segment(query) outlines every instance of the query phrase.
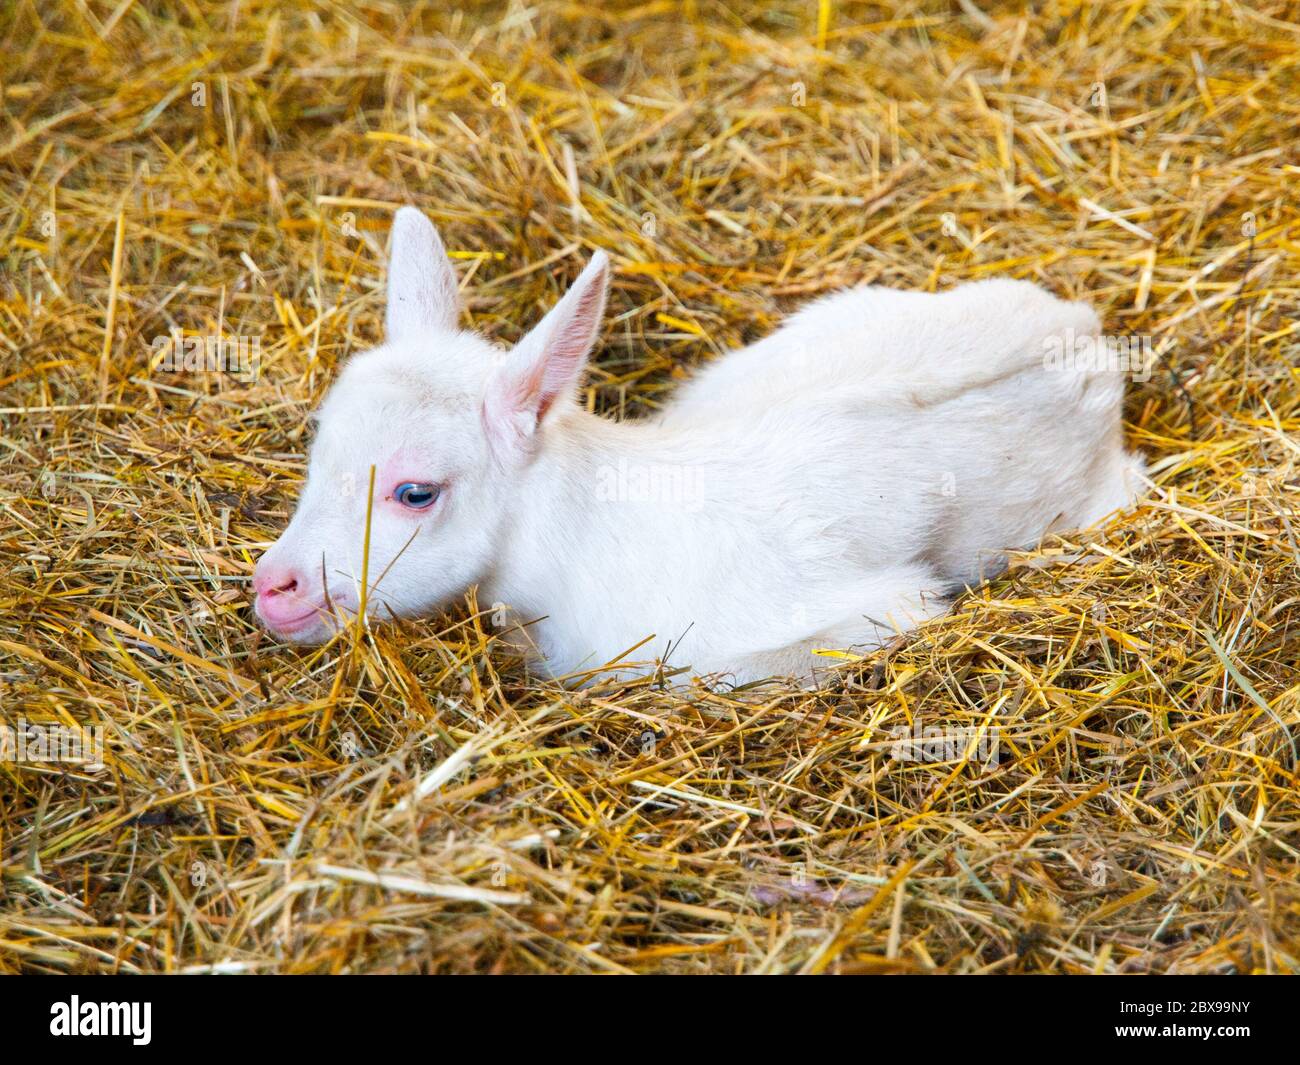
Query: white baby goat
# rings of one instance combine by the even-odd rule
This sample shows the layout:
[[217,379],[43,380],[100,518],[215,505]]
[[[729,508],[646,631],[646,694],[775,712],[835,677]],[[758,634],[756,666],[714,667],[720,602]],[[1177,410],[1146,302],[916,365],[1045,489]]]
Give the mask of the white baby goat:
[[810,678],[817,648],[872,648],[944,610],[952,590],[997,571],[1005,548],[1032,545],[1050,530],[1088,526],[1133,500],[1141,464],[1123,448],[1120,418],[1123,377],[1106,369],[1047,369],[1044,344],[1056,337],[1096,337],[1100,322],[1087,305],[1062,301],[1028,282],[989,279],[935,295],[862,287],[814,302],[762,341],[707,366],[660,417],[617,423],[584,411],[573,398],[601,326],[609,264],[598,252],[562,300],[509,352],[458,328],[458,281],[435,229],[419,211],[403,207],[394,220],[384,345],[351,358],[322,405],[305,488],[291,524],[256,567],[257,613],[275,633],[297,642],[319,643],[358,608],[370,468],[376,467],[366,612],[376,616],[427,616],[471,587],[522,633],[552,676],[598,669],[634,647],[617,672],[653,670],[655,658],[740,682],[781,674]]

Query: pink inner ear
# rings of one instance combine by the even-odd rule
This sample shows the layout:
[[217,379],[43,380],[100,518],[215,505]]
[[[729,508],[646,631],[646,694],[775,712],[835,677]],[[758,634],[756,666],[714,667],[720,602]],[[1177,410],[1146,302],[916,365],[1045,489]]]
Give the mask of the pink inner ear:
[[581,367],[581,358],[567,358],[544,347],[519,371],[511,372],[512,367],[503,367],[489,386],[483,405],[483,422],[490,441],[494,447],[516,447],[529,437],[537,424]]
[[520,389],[527,402],[535,403],[539,421],[558,396],[575,387],[586,359],[597,333],[604,300],[604,271],[595,278],[581,279],[582,287],[570,295],[577,298],[569,307],[564,300],[553,312],[556,319],[542,336],[540,357],[534,358],[526,373]]
[[567,390],[576,386],[586,352],[585,346],[571,346],[567,337],[560,341],[565,347],[557,346],[545,354],[539,365],[531,367],[522,389],[529,401],[536,403],[536,417],[539,422],[553,404],[556,398]]
[[540,393],[538,416],[540,421],[557,396],[576,386],[584,364],[598,331],[604,293],[603,282],[599,285],[590,283],[583,292],[572,315],[557,324],[552,334],[546,338],[539,382],[531,386]]
[[570,291],[529,335],[525,336],[507,357],[488,389],[483,408],[483,419],[490,439],[496,444],[513,445],[530,435],[558,398],[575,388],[598,330],[604,303],[608,259],[599,253]]

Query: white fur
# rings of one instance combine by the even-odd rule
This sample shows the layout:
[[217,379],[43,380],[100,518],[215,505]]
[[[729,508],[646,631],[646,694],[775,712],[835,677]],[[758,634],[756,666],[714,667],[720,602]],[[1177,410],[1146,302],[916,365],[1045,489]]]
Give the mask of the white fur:
[[[639,644],[620,671],[643,672],[668,651],[667,665],[746,681],[778,674],[810,675],[818,648],[871,648],[943,611],[952,590],[998,571],[1005,549],[1033,545],[1049,530],[1088,526],[1132,501],[1141,464],[1124,450],[1120,423],[1123,377],[1114,371],[1045,369],[1045,337],[1097,335],[1100,322],[1086,305],[1062,301],[1028,282],[992,279],[933,295],[862,287],[806,306],[771,336],[710,365],[655,419],[617,423],[582,411],[572,398],[600,324],[608,265],[599,254],[560,303],[510,352],[456,328],[455,275],[428,220],[405,207],[395,217],[386,344],[351,360],[323,405],[302,500],[289,527],[258,565],[259,614],[270,598],[320,611],[288,635],[305,643],[324,639],[339,622],[323,605],[322,573],[335,610],[357,610],[369,469],[377,468],[371,539],[369,613],[415,616],[435,611],[478,583],[480,605],[503,604],[553,676],[597,668]],[[397,477],[448,486],[429,513],[408,512],[390,498]]]

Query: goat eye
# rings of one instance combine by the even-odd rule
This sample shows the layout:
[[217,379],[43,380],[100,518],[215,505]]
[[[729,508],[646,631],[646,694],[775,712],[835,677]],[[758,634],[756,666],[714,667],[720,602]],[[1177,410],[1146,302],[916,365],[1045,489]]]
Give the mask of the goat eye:
[[437,499],[440,493],[440,488],[437,484],[407,482],[399,485],[394,490],[393,497],[398,502],[409,509],[420,510],[429,508]]

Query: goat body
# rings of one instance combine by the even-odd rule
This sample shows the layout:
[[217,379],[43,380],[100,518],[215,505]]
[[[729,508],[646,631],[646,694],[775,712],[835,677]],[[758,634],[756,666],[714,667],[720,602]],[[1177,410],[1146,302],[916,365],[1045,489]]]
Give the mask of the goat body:
[[[395,221],[386,343],[351,360],[324,404],[302,503],[288,529],[257,567],[258,611],[271,628],[305,643],[325,638],[339,622],[324,604],[356,611],[369,467],[376,467],[367,606],[374,614],[428,614],[478,583],[480,596],[555,676],[597,669],[633,648],[616,670],[640,673],[660,661],[741,682],[777,675],[810,676],[820,648],[870,649],[945,609],[952,591],[1001,569],[1006,549],[1033,545],[1048,531],[1088,526],[1132,501],[1142,465],[1124,449],[1120,417],[1125,378],[1112,367],[1050,363],[1050,345],[1098,337],[1095,312],[1023,281],[989,280],[930,295],[869,287],[839,293],[805,307],[769,337],[707,365],[657,418],[617,423],[582,410],[572,398],[601,320],[608,265],[598,254],[562,301],[513,349],[504,353],[474,334],[458,331],[455,276],[431,224],[409,207]],[[427,510],[402,504],[432,494]]]

